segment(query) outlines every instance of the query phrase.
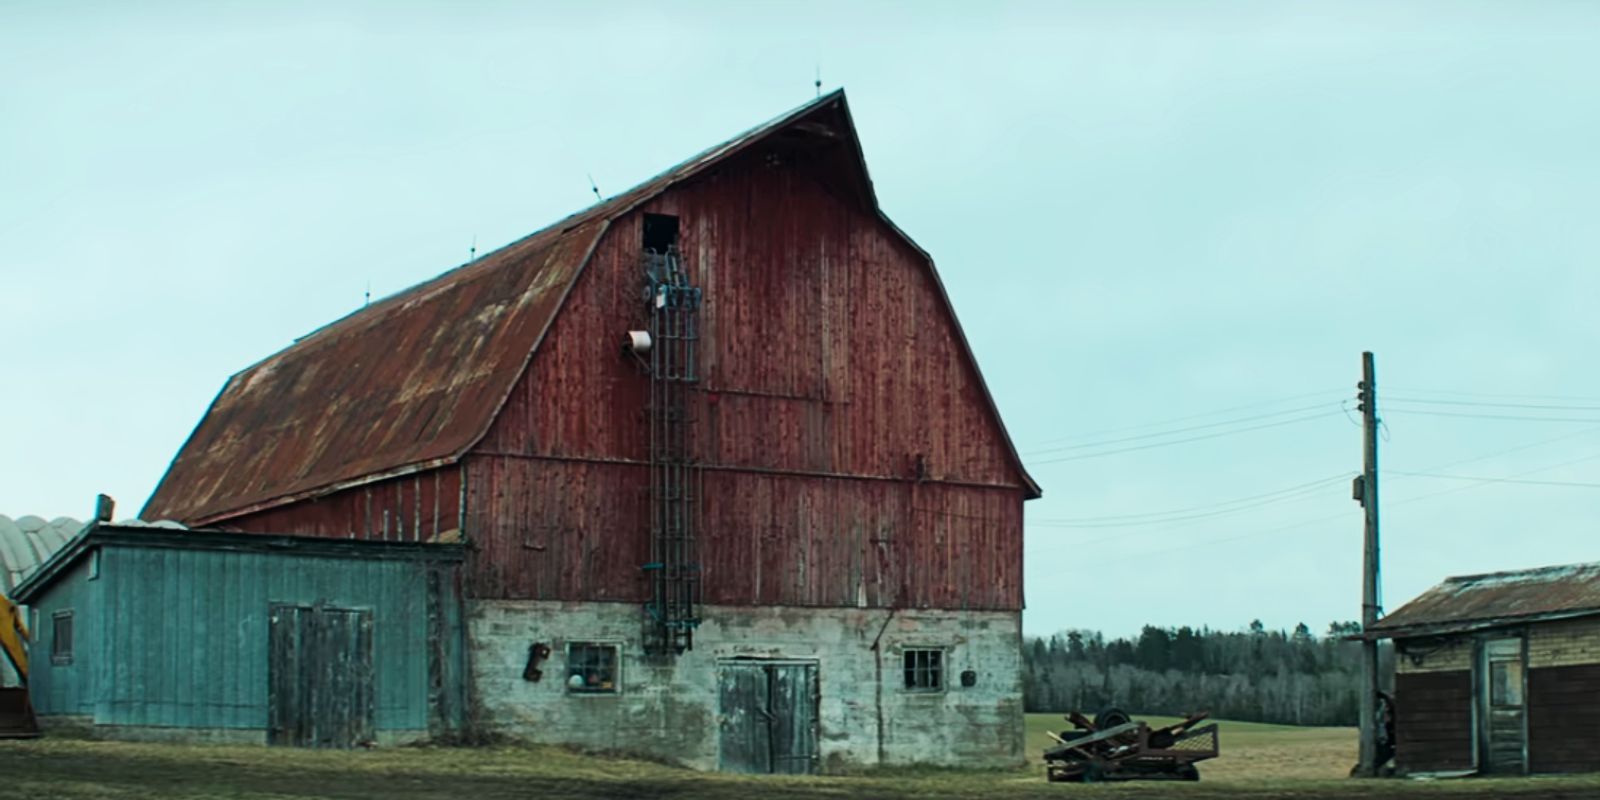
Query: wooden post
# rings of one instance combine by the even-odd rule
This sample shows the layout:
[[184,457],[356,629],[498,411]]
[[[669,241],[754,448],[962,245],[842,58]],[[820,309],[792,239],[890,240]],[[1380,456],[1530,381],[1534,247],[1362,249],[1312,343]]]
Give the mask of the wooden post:
[[[1364,458],[1360,500],[1364,510],[1364,540],[1362,570],[1362,629],[1367,632],[1378,621],[1379,533],[1378,446],[1378,419],[1376,405],[1375,366],[1373,353],[1369,351],[1362,355],[1363,378],[1359,386],[1360,408],[1363,414]],[[1359,718],[1359,759],[1357,775],[1369,777],[1377,775],[1377,699],[1379,690],[1378,649],[1376,640],[1364,639],[1362,643]]]

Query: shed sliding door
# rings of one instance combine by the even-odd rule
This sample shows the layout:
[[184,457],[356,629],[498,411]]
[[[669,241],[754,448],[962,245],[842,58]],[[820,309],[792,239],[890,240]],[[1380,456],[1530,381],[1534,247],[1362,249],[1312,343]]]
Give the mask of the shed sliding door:
[[347,748],[373,741],[373,720],[372,611],[273,603],[270,612],[269,641],[268,744],[320,748]]

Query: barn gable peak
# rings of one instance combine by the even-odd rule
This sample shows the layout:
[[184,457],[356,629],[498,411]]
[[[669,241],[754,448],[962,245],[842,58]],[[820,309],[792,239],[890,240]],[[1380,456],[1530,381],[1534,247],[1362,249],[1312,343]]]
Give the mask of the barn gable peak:
[[[838,178],[840,190],[876,215],[925,260],[947,310],[955,317],[929,258],[879,211],[843,89],[824,95],[703,152],[633,188],[431,280],[394,294],[317,330],[230,378],[177,454],[140,516],[204,525],[459,461],[488,431],[611,222],[665,192],[761,145],[773,152],[803,154]],[[1039,490],[1023,469],[985,386],[983,394],[1020,477],[1033,497]],[[976,375],[977,366],[957,324],[958,339]]]

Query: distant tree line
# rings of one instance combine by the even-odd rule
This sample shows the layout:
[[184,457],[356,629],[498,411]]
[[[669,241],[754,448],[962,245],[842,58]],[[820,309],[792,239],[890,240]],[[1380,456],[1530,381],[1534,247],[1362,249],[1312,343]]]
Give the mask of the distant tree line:
[[1028,711],[1062,713],[1077,710],[1089,715],[1113,705],[1134,713],[1174,715],[1206,709],[1218,718],[1300,725],[1354,725],[1357,719],[1360,644],[1341,638],[1361,630],[1357,622],[1334,622],[1318,637],[1303,622],[1290,631],[1269,631],[1257,620],[1245,630],[1229,632],[1183,626],[1175,629],[1145,626],[1138,637],[1107,640],[1097,631],[1067,630],[1047,638],[1027,637],[1024,649],[1024,703]]

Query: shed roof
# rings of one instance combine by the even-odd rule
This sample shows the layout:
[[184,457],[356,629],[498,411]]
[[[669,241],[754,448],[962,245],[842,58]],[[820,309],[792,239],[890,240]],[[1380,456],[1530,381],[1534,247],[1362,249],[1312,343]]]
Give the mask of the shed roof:
[[1409,602],[1371,627],[1368,632],[1378,638],[1458,632],[1515,623],[1600,614],[1600,562],[1596,562],[1474,575],[1451,577]]
[[116,523],[96,523],[80,532],[65,546],[58,550],[13,589],[13,598],[22,603],[31,603],[90,552],[100,547],[113,546],[168,549],[281,553],[285,555],[377,559],[459,561],[464,558],[464,547],[459,543],[413,542],[347,539],[306,536],[251,534],[217,530],[173,528],[166,524],[147,524],[136,520]]
[[[917,247],[878,210],[842,89],[821,97],[697,155],[634,188],[432,280],[390,296],[299,339],[289,347],[231,377],[180,450],[140,516],[175,520],[198,526],[362,484],[455,462],[483,437],[533,355],[611,220],[758,143],[777,137],[826,140],[854,178],[853,192],[912,247]],[[958,335],[1022,483],[1033,497],[1039,493],[1011,443],[957,323]],[[954,313],[941,284],[938,290],[953,321]]]

